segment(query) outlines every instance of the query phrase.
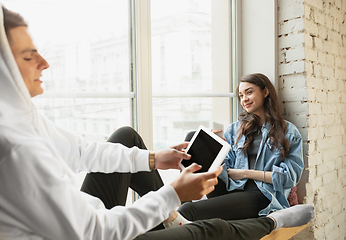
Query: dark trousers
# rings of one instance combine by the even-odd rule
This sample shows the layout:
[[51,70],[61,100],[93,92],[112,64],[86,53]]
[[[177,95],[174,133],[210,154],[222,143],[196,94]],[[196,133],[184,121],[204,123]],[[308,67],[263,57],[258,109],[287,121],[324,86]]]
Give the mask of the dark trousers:
[[[257,187],[254,181],[249,179],[246,184],[244,190],[237,190],[229,192],[226,189],[225,183],[219,179],[214,191],[207,195],[208,199],[206,200],[195,202],[189,202],[185,203],[178,209],[179,213],[187,219],[191,221],[216,218],[220,218],[224,220],[236,220],[252,218],[257,218],[260,211],[268,206],[270,202]],[[184,141],[190,141],[194,133],[195,132],[189,132]]]
[[[174,228],[168,229],[163,229],[162,225],[146,233],[136,237],[136,240],[149,239],[153,240],[160,239],[168,240],[173,239],[187,240],[194,239],[198,240],[209,239],[216,239],[220,240],[224,239],[245,240],[259,239],[272,231],[274,227],[274,222],[270,219],[266,217],[249,219],[238,221],[227,221],[219,219],[202,220]],[[163,184],[160,175],[156,170],[151,172],[125,173],[113,173],[109,174],[101,173],[88,173],[84,181],[81,190],[102,200],[108,210],[117,205],[125,205],[128,189],[129,187],[135,191],[141,196],[150,191],[154,191],[160,188]],[[108,140],[109,142],[120,143],[128,147],[136,146],[142,149],[147,149],[140,135],[128,126],[117,130],[112,134]]]
[[236,220],[252,218],[257,218],[260,211],[268,206],[270,202],[259,190],[253,180],[249,180],[246,185],[244,190],[240,191],[235,191],[224,193],[223,192],[226,188],[224,183],[219,178],[219,182],[214,191],[210,194],[208,194],[208,199],[195,202],[185,202],[178,210],[178,212],[187,219],[191,221],[201,220],[203,219],[220,218],[224,220]]
[[[86,176],[81,188],[82,191],[101,199],[107,209],[109,209],[117,205],[125,206],[128,190],[129,187],[141,196],[142,196],[151,191],[155,191],[163,186],[162,180],[157,170],[156,171],[131,173],[111,173],[107,174],[103,173],[88,173]],[[140,135],[130,127],[125,127],[117,129],[109,138],[107,142],[120,143],[125,146],[130,148],[135,146],[141,149],[147,149]]]

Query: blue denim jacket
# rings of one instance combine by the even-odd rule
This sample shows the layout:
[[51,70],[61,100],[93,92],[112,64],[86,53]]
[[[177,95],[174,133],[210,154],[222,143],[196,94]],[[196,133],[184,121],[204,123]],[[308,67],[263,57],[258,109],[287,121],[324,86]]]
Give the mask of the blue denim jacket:
[[[289,204],[287,198],[291,190],[299,181],[304,167],[302,147],[302,138],[297,128],[291,123],[287,121],[287,131],[286,137],[290,144],[288,153],[283,161],[281,159],[281,153],[267,137],[270,130],[270,126],[267,122],[261,127],[262,135],[262,140],[260,144],[255,164],[254,170],[267,171],[271,171],[273,184],[255,180],[256,185],[259,189],[271,202],[267,207],[259,212],[259,215],[268,215],[271,211],[280,210],[289,207]],[[237,132],[241,122],[235,122],[229,126],[225,132],[225,137],[232,147],[222,164],[223,170],[219,177],[219,178],[225,182],[228,191],[239,190],[243,190],[247,179],[235,180],[235,181],[228,177],[227,170],[229,168],[240,169],[249,169],[247,154],[242,153],[242,147],[244,146],[245,136],[242,136],[236,145],[238,134]]]

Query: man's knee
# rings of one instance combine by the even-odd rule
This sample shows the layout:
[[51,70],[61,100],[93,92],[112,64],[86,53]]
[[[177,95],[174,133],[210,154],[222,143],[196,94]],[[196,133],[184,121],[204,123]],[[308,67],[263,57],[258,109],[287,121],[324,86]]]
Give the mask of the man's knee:
[[123,143],[125,138],[126,139],[127,139],[133,136],[133,135],[137,135],[137,133],[133,128],[128,126],[124,126],[117,129],[111,134],[107,141],[107,142],[118,143]]
[[220,240],[229,239],[233,239],[230,230],[229,224],[225,221],[221,219],[215,219],[210,219],[193,222],[193,224],[196,224],[196,227],[201,231],[205,238],[210,239],[216,239]]
[[185,140],[185,141],[189,142],[192,138],[194,134],[196,131],[191,131],[186,135]]
[[193,202],[185,202],[179,207],[178,212],[185,218],[191,221],[195,221],[197,218],[197,214],[198,214]]
[[137,135],[138,134],[132,127],[128,126],[124,126],[122,127],[121,127],[117,129],[113,132],[111,136],[114,134],[121,135],[129,135],[133,134]]
[[141,149],[146,149],[146,147],[143,140],[139,134],[131,127],[127,126],[119,128],[118,129],[114,131],[108,139],[107,141],[109,142],[116,143],[120,143],[125,146],[130,148],[135,146]]

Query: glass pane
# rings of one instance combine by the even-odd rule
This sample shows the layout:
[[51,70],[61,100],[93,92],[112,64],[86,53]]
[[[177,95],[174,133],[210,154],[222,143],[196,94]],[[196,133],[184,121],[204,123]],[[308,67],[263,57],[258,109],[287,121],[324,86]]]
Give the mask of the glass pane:
[[130,119],[130,101],[127,99],[101,98],[48,98],[40,99],[38,98],[33,101],[40,113],[41,113],[61,127],[70,130],[76,134],[78,134],[90,140],[105,142],[113,131],[119,126],[129,125]]
[[[153,98],[153,112],[158,113],[155,114],[153,119],[154,133],[153,138],[155,141],[155,148],[159,149],[179,143],[184,141],[186,134],[190,131],[196,130],[200,124],[209,127],[210,123],[210,119],[212,119],[211,113],[212,99],[210,98]],[[162,110],[169,105],[169,112]],[[229,99],[225,99],[226,102]]]
[[[152,63],[153,109],[153,139],[154,149],[166,147],[182,142],[189,131],[197,129],[200,124],[210,128],[212,121],[220,122],[226,128],[230,122],[230,98],[222,97],[159,97],[154,95],[171,95],[184,93],[188,95],[188,93],[229,93],[230,85],[230,13],[229,0],[151,0],[152,42]],[[178,172],[171,171],[160,171],[165,183],[172,181]]]
[[211,92],[212,88],[211,75],[212,77],[211,60],[211,0],[192,1],[178,0],[152,0],[152,55],[153,93],[158,92],[162,93],[167,92]]
[[[68,130],[84,136],[91,140],[105,140],[114,129],[124,125],[130,125],[130,99],[102,98],[102,93],[129,92],[128,27],[128,1],[101,0],[97,1],[73,0],[38,0],[33,3],[29,1],[3,1],[4,5],[11,10],[21,13],[28,23],[30,31],[42,56],[48,61],[51,67],[43,72],[42,85],[45,90],[44,94],[34,99],[34,103],[43,114],[62,127]],[[85,98],[63,98],[65,93],[84,93]],[[49,93],[58,93],[60,98],[50,98]],[[99,93],[97,98],[95,93]]]

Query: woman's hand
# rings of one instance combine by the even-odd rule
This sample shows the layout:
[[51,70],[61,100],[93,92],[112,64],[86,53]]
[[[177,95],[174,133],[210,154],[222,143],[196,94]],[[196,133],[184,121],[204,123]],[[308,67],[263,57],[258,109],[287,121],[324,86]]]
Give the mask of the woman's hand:
[[245,178],[245,176],[246,170],[244,169],[233,169],[229,168],[228,170],[227,168],[228,176],[233,180],[241,180]]
[[226,138],[223,137],[217,134],[218,133],[222,132],[222,130],[219,130],[211,129],[212,132],[221,138],[226,141]]

